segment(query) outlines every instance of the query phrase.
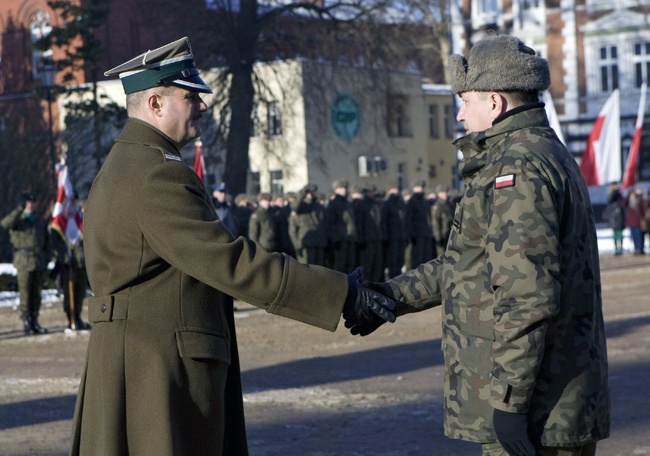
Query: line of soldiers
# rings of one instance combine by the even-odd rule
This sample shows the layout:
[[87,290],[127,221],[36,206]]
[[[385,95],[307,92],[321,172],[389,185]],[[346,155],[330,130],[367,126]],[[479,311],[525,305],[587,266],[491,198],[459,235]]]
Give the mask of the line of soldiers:
[[240,194],[231,202],[222,183],[213,189],[213,199],[220,217],[236,236],[245,236],[257,242],[267,250],[286,253],[305,263],[323,265],[342,272],[349,272],[361,264],[366,270],[365,278],[371,281],[381,281],[398,275],[405,269],[412,269],[442,253],[449,237],[455,202],[448,189],[440,184],[433,192],[425,194],[425,182],[416,182],[409,191],[402,191],[395,185],[380,193],[373,184],[365,187],[351,186],[344,179],[333,182],[331,195],[327,196],[319,192],[316,185],[308,184],[297,193],[282,195],[260,194],[255,197]]

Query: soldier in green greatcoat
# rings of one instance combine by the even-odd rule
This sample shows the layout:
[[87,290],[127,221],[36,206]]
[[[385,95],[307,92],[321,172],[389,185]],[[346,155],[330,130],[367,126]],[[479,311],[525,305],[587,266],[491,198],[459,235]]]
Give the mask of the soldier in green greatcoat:
[[[463,155],[459,169],[465,185],[463,197],[456,206],[449,243],[441,256],[374,288],[398,300],[398,315],[442,305],[442,346],[446,369],[444,406],[445,414],[444,432],[448,437],[481,443],[483,456],[595,455],[597,441],[610,435],[610,398],[597,239],[593,211],[585,181],[576,162],[550,126],[538,93],[550,87],[549,63],[516,37],[490,34],[473,45],[468,58],[452,55],[449,64],[453,91],[463,100],[456,119],[465,126],[466,135],[454,141]],[[367,334],[383,322],[352,327],[353,332]]]
[[72,455],[248,455],[240,375],[233,311],[233,296],[275,314],[334,331],[343,315],[347,322],[360,324],[376,313],[394,321],[394,302],[358,284],[358,274],[348,275],[321,267],[301,264],[284,253],[270,253],[246,237],[236,238],[218,217],[211,196],[196,173],[183,163],[179,149],[201,134],[200,118],[208,109],[200,94],[212,92],[198,74],[187,37],[138,56],[106,73],[120,76],[125,91],[129,119],[97,175],[87,200],[84,221],[84,244],[88,276],[94,296],[87,299],[89,318],[93,325],[73,420]]
[[13,250],[13,264],[17,271],[18,290],[20,295],[20,316],[22,320],[25,334],[30,335],[48,333],[47,329],[42,327],[38,321],[41,304],[41,296],[42,286],[48,266],[50,251],[47,223],[38,212],[38,202],[33,194],[24,193],[22,203],[0,221],[0,226],[9,231],[10,240]]
[[324,223],[324,214],[325,210],[322,204],[318,200],[317,195],[318,187],[313,184],[307,184],[299,193],[296,199],[291,205],[291,212],[289,220],[289,234],[293,244],[296,253],[296,257],[301,263],[305,263],[319,265],[324,265],[325,261],[325,249],[327,246],[327,238]]

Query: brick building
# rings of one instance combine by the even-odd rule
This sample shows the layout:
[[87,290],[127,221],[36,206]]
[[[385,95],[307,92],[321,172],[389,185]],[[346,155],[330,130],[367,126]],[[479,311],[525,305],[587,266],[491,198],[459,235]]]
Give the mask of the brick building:
[[[569,150],[578,158],[583,151],[586,139],[600,110],[614,89],[620,89],[622,161],[630,147],[640,98],[641,83],[648,79],[650,71],[650,2],[631,0],[460,0],[452,5],[452,45],[454,53],[462,53],[474,42],[482,37],[487,29],[513,34],[549,60],[552,80],[551,93]],[[650,180],[650,143],[645,139],[641,153],[641,179]]]

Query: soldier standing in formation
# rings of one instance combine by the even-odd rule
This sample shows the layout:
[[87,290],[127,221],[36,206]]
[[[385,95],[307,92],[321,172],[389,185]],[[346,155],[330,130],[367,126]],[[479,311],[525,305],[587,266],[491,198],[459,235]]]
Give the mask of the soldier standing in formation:
[[258,197],[258,207],[251,215],[248,228],[248,238],[258,243],[266,250],[272,252],[279,251],[278,246],[278,233],[274,216],[270,208],[271,195],[267,193],[261,193]]
[[300,191],[298,196],[292,204],[289,228],[290,232],[290,236],[296,253],[296,257],[301,263],[321,265],[325,264],[325,250],[327,246],[327,236],[324,223],[324,214],[325,210],[322,204],[317,200],[317,186],[308,184]]
[[24,193],[22,203],[0,221],[0,226],[9,231],[10,241],[13,248],[13,264],[17,271],[18,290],[20,295],[20,315],[26,335],[43,334],[49,332],[38,322],[41,305],[41,292],[50,256],[50,247],[47,223],[38,212],[38,202],[33,194]]
[[[483,455],[514,456],[557,455],[594,456],[597,441],[610,435],[610,400],[596,228],[589,194],[578,165],[550,127],[539,93],[550,87],[549,63],[515,37],[490,34],[473,45],[468,58],[452,54],[449,63],[452,89],[463,100],[456,119],[463,124],[467,134],[454,142],[464,155],[459,167],[466,188],[455,212],[451,235],[443,255],[385,283],[373,285],[398,301],[398,315],[415,312],[442,304],[443,348],[447,375],[445,381],[445,433],[448,437],[481,443]],[[353,332],[367,334],[382,323],[379,319],[375,325],[353,328]]]
[[348,183],[344,180],[338,180],[333,183],[333,190],[334,194],[326,208],[325,213],[325,227],[328,238],[328,243],[332,258],[332,269],[342,272],[349,272],[355,269],[357,265],[356,254],[356,245],[357,237],[354,214],[352,205],[347,198],[348,194]]
[[434,248],[434,257],[441,255],[444,251],[448,241],[451,231],[454,209],[452,204],[448,197],[448,191],[445,185],[438,185],[436,188],[436,199],[431,208],[431,212],[433,239],[435,243]]
[[383,280],[384,276],[384,264],[382,248],[382,242],[383,238],[381,214],[381,205],[376,199],[376,189],[372,184],[363,189],[363,195],[358,204],[358,210],[354,213],[357,218],[358,254],[358,262],[365,270],[365,274],[364,278],[374,282]]
[[386,240],[384,252],[385,263],[388,270],[388,277],[392,278],[400,274],[405,263],[405,252],[408,241],[406,226],[406,205],[397,186],[393,186],[388,189],[386,198],[382,207],[382,228]]
[[432,232],[430,202],[425,198],[424,191],[425,182],[419,181],[413,185],[411,195],[407,203],[406,221],[408,234],[410,243],[410,263],[409,268],[412,269],[432,258]]

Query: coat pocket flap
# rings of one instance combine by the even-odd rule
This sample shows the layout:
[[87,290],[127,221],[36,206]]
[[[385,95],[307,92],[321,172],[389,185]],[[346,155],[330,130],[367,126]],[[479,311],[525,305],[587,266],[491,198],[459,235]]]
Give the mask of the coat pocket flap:
[[176,330],[176,336],[179,353],[182,358],[209,359],[221,361],[230,364],[231,360],[229,342],[224,334],[210,333],[191,330]]

